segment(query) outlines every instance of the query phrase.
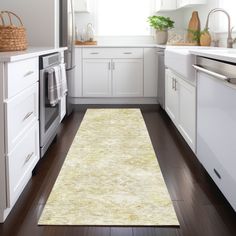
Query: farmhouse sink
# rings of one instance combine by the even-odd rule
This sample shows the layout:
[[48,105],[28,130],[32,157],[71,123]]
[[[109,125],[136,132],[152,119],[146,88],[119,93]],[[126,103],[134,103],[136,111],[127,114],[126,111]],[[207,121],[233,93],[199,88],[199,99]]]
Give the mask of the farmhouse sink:
[[190,47],[184,48],[180,47],[176,48],[177,47],[169,47],[171,48],[167,48],[165,52],[165,66],[174,71],[183,77],[187,80],[194,82],[195,80],[195,72],[192,66],[194,63],[195,65],[196,57],[196,56],[191,54],[189,51],[194,48]]

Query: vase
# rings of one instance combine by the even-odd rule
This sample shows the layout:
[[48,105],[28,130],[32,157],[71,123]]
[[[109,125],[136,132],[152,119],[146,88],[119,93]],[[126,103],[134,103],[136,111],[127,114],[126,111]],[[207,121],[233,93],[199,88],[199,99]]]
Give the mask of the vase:
[[201,34],[200,41],[200,46],[210,46],[211,44],[211,40],[212,42],[211,37],[211,36],[209,32],[207,31],[205,31],[205,32]]
[[161,45],[165,45],[167,43],[168,39],[168,30],[156,30],[156,38],[157,44]]

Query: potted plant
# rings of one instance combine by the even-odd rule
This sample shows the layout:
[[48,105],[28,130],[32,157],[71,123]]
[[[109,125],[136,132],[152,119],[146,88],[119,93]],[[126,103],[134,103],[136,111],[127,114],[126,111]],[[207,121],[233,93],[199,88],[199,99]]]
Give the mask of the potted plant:
[[174,21],[172,21],[169,17],[159,16],[153,15],[155,16],[152,16],[148,17],[148,21],[151,27],[155,29],[156,29],[156,35],[157,43],[160,44],[166,44],[168,40],[168,29],[174,28]]
[[208,29],[204,29],[203,31],[197,30],[196,31],[188,29],[190,30],[187,31],[193,35],[193,37],[192,38],[194,42],[196,42],[198,45],[203,46],[210,46],[211,44],[211,36]]

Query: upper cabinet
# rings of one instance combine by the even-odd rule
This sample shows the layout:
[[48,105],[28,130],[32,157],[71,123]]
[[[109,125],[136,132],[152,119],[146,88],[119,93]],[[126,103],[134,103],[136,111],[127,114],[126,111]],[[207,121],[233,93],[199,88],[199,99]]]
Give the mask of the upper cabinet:
[[190,7],[197,5],[206,4],[207,2],[207,0],[177,0],[177,8]]
[[159,11],[168,11],[175,10],[177,7],[177,0],[156,0],[156,9],[157,13]]
[[158,12],[165,11],[169,11],[176,10],[180,8],[188,7],[192,7],[196,5],[206,4],[207,2],[207,0],[156,0],[156,11]]
[[89,0],[74,0],[74,6],[75,12],[90,12],[90,7]]

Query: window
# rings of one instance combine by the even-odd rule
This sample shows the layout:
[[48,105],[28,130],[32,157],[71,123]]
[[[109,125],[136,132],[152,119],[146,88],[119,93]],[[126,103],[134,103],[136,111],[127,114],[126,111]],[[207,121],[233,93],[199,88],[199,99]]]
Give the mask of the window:
[[[224,0],[220,0],[219,3],[220,8],[222,8],[227,11],[230,15],[231,19],[231,27],[234,27],[234,32],[236,29],[236,16],[235,11],[236,5],[236,1]],[[219,20],[219,30],[222,31],[226,31],[228,30],[227,25],[228,27],[228,20],[225,14],[223,13],[217,13],[220,15]]]
[[97,19],[97,34],[101,36],[120,36],[149,35],[151,34],[149,25],[147,22],[147,17],[154,13],[153,12],[154,4],[155,0],[97,0],[97,8],[96,6],[97,12],[96,11]]

